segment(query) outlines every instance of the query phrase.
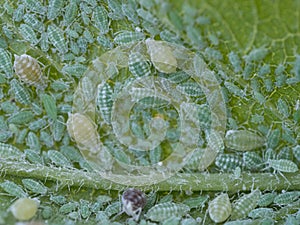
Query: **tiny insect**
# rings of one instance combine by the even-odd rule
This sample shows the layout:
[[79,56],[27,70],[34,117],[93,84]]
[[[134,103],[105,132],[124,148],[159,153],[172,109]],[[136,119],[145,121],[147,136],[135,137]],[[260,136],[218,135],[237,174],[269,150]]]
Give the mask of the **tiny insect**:
[[18,112],[15,114],[14,114],[8,118],[8,122],[11,123],[19,125],[24,125],[30,122],[34,119],[34,116],[32,112],[30,111],[24,111],[26,110]]
[[270,74],[271,71],[270,66],[269,64],[263,64],[265,65],[261,66],[258,72],[258,76],[262,78],[266,75],[269,74]]
[[65,26],[67,26],[71,24],[75,19],[77,15],[78,7],[76,1],[77,0],[72,0],[69,2],[71,3],[66,6],[64,17],[63,15],[64,18],[63,22]]
[[247,169],[252,170],[259,170],[263,163],[262,157],[255,152],[245,152],[243,155],[243,163]]
[[267,136],[267,145],[268,147],[273,149],[276,148],[279,143],[280,139],[281,133],[280,129],[276,128],[278,129],[270,130]]
[[267,48],[263,47],[262,48],[254,49],[247,55],[243,57],[245,59],[246,63],[254,62],[258,62],[263,60],[269,52],[269,50]]
[[40,97],[46,112],[49,117],[50,118],[55,121],[56,121],[57,117],[57,110],[55,98],[50,95],[46,94],[41,94]]
[[43,159],[37,151],[31,149],[27,149],[26,151],[25,149],[25,155],[27,160],[33,164],[37,164],[44,165],[44,161]]
[[253,209],[253,210],[249,212],[248,217],[252,218],[253,219],[264,218],[268,217],[266,218],[272,218],[275,214],[273,209],[271,208],[256,208],[258,209]]
[[232,210],[230,201],[228,195],[229,194],[221,194],[211,201],[208,206],[208,212],[211,219],[216,223],[220,223],[225,221],[230,215]]
[[11,55],[7,51],[2,48],[0,48],[0,70],[4,72],[6,78],[11,78],[13,74],[12,67],[11,59]]
[[138,15],[139,16],[144,20],[154,25],[157,25],[157,21],[158,21],[156,17],[152,15],[149,11],[143,10],[145,9],[139,8],[141,9],[137,9],[137,11],[136,11]]
[[283,117],[284,118],[288,118],[290,116],[290,112],[288,104],[284,99],[280,98],[279,97],[277,104],[277,109]]
[[70,161],[60,152],[55,150],[48,150],[47,153],[47,155],[51,161],[53,163],[58,166],[65,167],[72,167],[72,165]]
[[165,43],[161,41],[156,41],[151,39],[147,39],[146,42],[147,49],[153,64],[158,71],[165,73],[171,73],[176,71],[177,65],[177,61],[173,53],[173,52],[172,48]]
[[34,217],[37,212],[39,204],[39,201],[35,199],[25,198],[20,198],[14,202],[9,208],[12,213],[17,220],[28,220]]
[[263,207],[269,206],[272,202],[273,204],[274,198],[275,198],[277,194],[273,192],[271,193],[267,193],[261,196],[259,200],[258,201],[258,206]]
[[62,0],[49,0],[49,3],[47,13],[47,19],[50,20],[54,20],[57,16],[58,18],[58,16],[63,8],[65,2]]
[[26,105],[30,105],[31,103],[31,97],[29,92],[27,88],[23,86],[20,82],[15,79],[12,79],[10,83],[12,92],[14,93],[15,97],[16,100],[22,104]]
[[297,200],[300,196],[300,191],[290,191],[292,192],[287,192],[280,194],[275,197],[273,202],[278,205],[287,205],[292,203]]
[[211,61],[216,60],[222,60],[223,58],[223,56],[221,52],[215,49],[208,47],[206,48],[205,49],[204,54],[208,59],[209,60]]
[[48,189],[44,184],[42,184],[39,182],[32,179],[22,179],[22,182],[25,188],[29,190],[34,193],[45,195],[47,193]]
[[50,148],[54,146],[54,141],[52,136],[48,131],[42,130],[40,133],[40,140],[44,146],[45,145],[48,148]]
[[252,210],[256,207],[261,194],[261,192],[257,189],[248,194],[246,194],[237,200],[233,205],[233,209],[231,215],[231,219],[235,220],[236,219],[244,219],[249,213]]
[[299,170],[297,164],[290,160],[282,159],[274,160],[276,159],[269,159],[267,162],[268,166],[273,168],[275,170],[281,172],[293,173],[298,171]]
[[23,198],[27,197],[28,195],[23,189],[22,187],[18,185],[11,181],[10,181],[7,180],[2,183],[0,183],[0,187],[6,192],[11,195],[16,197]]
[[220,154],[216,157],[215,162],[216,166],[218,166],[221,170],[226,171],[235,171],[233,170],[237,167],[242,167],[243,165],[243,159],[239,155],[227,153],[225,154]]
[[163,221],[172,216],[176,216],[181,217],[187,214],[190,210],[189,206],[186,205],[181,203],[165,202],[167,203],[161,203],[157,204],[151,208],[150,208],[145,216],[150,219],[150,220],[159,222]]
[[100,34],[104,34],[108,33],[109,29],[109,23],[108,14],[104,7],[102,6],[98,6],[94,8],[93,13],[93,20],[95,21],[94,25],[100,30]]
[[199,97],[204,95],[203,91],[202,91],[201,87],[198,83],[192,82],[186,82],[184,83],[178,84],[176,87],[177,90],[186,95],[192,97]]
[[79,205],[78,202],[70,202],[65,204],[64,204],[59,208],[58,212],[62,214],[66,214],[70,213],[74,211],[78,208]]
[[68,48],[67,43],[64,37],[63,32],[60,28],[53,24],[52,24],[48,26],[47,31],[48,37],[50,41],[57,50],[62,54],[64,54],[68,52]]
[[41,214],[42,218],[46,220],[51,218],[53,214],[53,209],[49,206],[43,206],[43,208]]
[[25,14],[23,18],[24,18],[24,22],[30,26],[35,30],[39,32],[42,32],[44,29],[44,24],[39,20],[32,14],[27,14],[29,13]]
[[256,149],[263,146],[265,143],[265,139],[261,136],[249,130],[228,130],[225,136],[225,143],[226,147],[239,151],[247,151]]
[[19,78],[24,82],[30,85],[39,86],[43,83],[43,80],[41,68],[36,59],[26,54],[20,55],[22,56],[15,55],[14,68],[15,71]]
[[149,63],[146,59],[141,53],[137,52],[131,52],[129,56],[129,60],[128,63],[129,70],[134,76],[138,77],[145,76],[149,76],[151,73],[150,67],[151,69],[151,67]]
[[146,203],[146,195],[141,191],[137,189],[132,188],[128,188],[122,195],[122,211],[126,213],[127,215],[132,216],[134,220],[138,221],[140,217],[142,211]]
[[112,95],[113,95],[113,91],[111,87],[108,83],[105,82],[105,83],[98,85],[98,90],[96,102],[97,108],[100,112],[105,122],[109,124],[111,121],[111,113],[113,104]]
[[19,28],[19,31],[21,35],[25,40],[30,42],[33,46],[34,45],[38,44],[39,40],[38,40],[36,35],[34,31],[29,25],[25,24],[21,24]]
[[59,195],[53,196],[55,195],[51,195],[50,197],[50,201],[53,202],[58,205],[64,205],[67,201],[65,196]]
[[124,31],[117,34],[114,39],[114,43],[118,44],[119,45],[124,45],[129,44],[134,42],[139,41],[145,38],[145,37],[144,33],[140,32],[139,32]]
[[206,139],[208,146],[210,146],[211,149],[216,152],[222,152],[224,149],[225,148],[223,139],[220,133],[215,130],[211,130],[209,131],[205,131],[206,133]]
[[24,158],[24,156],[22,152],[17,148],[12,145],[8,144],[7,144],[0,142],[0,158],[15,159],[15,160]]
[[295,147],[293,147],[292,151],[293,149],[293,154],[295,158],[299,161],[300,161],[300,145],[296,145]]
[[241,89],[236,85],[227,81],[226,82],[225,80],[224,85],[228,91],[234,95],[241,97],[244,97],[245,95],[245,91]]
[[24,15],[25,7],[23,4],[18,4],[18,6],[15,10],[13,14],[13,20],[17,22],[21,22],[21,19],[22,21]]
[[136,5],[132,2],[134,1],[128,1],[128,3],[122,3],[122,9],[123,13],[127,18],[129,20],[135,24],[138,24],[139,23],[139,19],[137,14],[136,11]]
[[22,1],[26,7],[29,11],[36,12],[36,13],[44,15],[46,11],[46,8],[43,6],[41,2],[33,0],[24,0]]

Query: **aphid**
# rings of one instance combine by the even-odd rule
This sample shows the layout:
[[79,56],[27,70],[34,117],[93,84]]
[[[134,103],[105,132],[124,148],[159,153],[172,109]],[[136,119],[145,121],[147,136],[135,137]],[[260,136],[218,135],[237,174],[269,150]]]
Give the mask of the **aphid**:
[[[190,25],[186,27],[186,30],[187,36],[194,47],[198,49],[202,49],[204,48],[206,44],[203,40],[203,38],[199,33],[197,29],[193,26]],[[177,26],[183,26],[181,25],[177,24],[179,25]]]
[[43,159],[37,151],[29,149],[28,149],[24,151],[25,153],[26,159],[33,164],[38,164],[43,165],[44,163]]
[[259,170],[263,163],[263,161],[260,155],[259,155],[255,152],[247,152],[243,153],[243,163],[246,168],[250,170]]
[[273,202],[278,205],[287,205],[292,203],[297,200],[300,196],[300,191],[290,191],[292,192],[287,192],[280,194],[275,197]]
[[267,92],[272,92],[273,90],[273,82],[271,78],[268,77],[264,79],[264,85],[266,89]]
[[146,203],[146,195],[141,191],[137,189],[132,188],[128,188],[122,195],[122,211],[126,213],[127,215],[132,216],[134,220],[138,221],[141,213]]
[[3,34],[7,37],[7,38],[12,40],[14,36],[14,34],[11,30],[11,28],[10,30],[7,26],[3,26],[2,29]]
[[225,221],[230,215],[232,210],[230,201],[228,195],[229,194],[221,194],[211,201],[208,206],[208,212],[211,219],[216,223],[220,223]]
[[167,73],[171,73],[176,71],[177,65],[177,61],[173,53],[172,48],[165,43],[161,41],[156,41],[151,39],[147,39],[145,43],[146,43],[148,53],[149,53],[151,60],[151,61],[156,69],[160,72]]
[[138,77],[145,76],[149,76],[151,73],[151,67],[148,61],[147,60],[141,53],[137,52],[131,52],[129,56],[128,66],[129,70],[134,76]]
[[71,146],[63,146],[60,148],[60,152],[66,156],[68,160],[70,160],[72,162],[79,162],[84,159],[83,158],[82,154],[79,151],[79,150]]
[[267,48],[263,47],[262,48],[254,49],[247,55],[243,57],[245,59],[246,63],[254,62],[258,62],[263,60],[265,58],[269,51]]
[[139,41],[145,38],[145,37],[144,33],[140,32],[124,31],[116,35],[114,39],[114,43],[119,44],[117,45],[122,45],[131,44],[131,43]]
[[62,73],[65,73],[78,78],[82,77],[85,72],[87,69],[87,67],[86,66],[82,64],[76,63],[77,64],[69,65],[65,65],[62,69]]
[[88,201],[81,199],[80,198],[79,211],[79,212],[82,218],[84,219],[88,218],[91,214],[89,203]]
[[249,213],[252,210],[256,207],[261,194],[261,192],[257,189],[248,194],[246,194],[237,200],[233,205],[233,207],[231,215],[231,219],[235,220],[236,219],[242,219],[246,217]]
[[208,130],[210,131],[205,131],[206,135],[206,138],[207,144],[213,151],[218,152],[223,152],[224,148],[225,148],[223,139],[219,132],[218,132],[215,130]]
[[57,120],[56,120],[52,123],[50,127],[52,134],[54,140],[58,142],[59,141],[61,140],[64,134],[65,128],[65,121],[63,116],[58,116]]
[[50,148],[54,146],[54,141],[52,136],[49,132],[42,130],[40,133],[40,139],[43,144],[48,148]]
[[167,203],[163,203],[157,204],[148,210],[147,214],[145,216],[151,220],[154,221],[159,222],[163,221],[172,216],[176,216],[181,217],[185,215],[189,212],[190,208],[186,205],[181,203],[165,202]]
[[[77,41],[78,48],[79,48],[81,53],[86,53],[87,49],[87,44],[88,44],[86,39],[83,37],[79,37]],[[75,70],[74,72],[76,72]]]
[[109,16],[113,19],[114,19],[118,20],[123,18],[124,17],[121,6],[121,2],[118,0],[107,0],[108,5],[109,7],[112,11],[112,13],[109,13]]
[[296,146],[292,148],[293,154],[295,158],[299,161],[300,161],[300,145],[296,145]]
[[26,54],[24,54],[20,56],[14,55],[15,57],[14,65],[14,69],[19,78],[24,82],[30,85],[38,86],[43,83],[42,73],[40,65],[39,65],[37,60]]
[[138,10],[136,11],[138,15],[139,16],[144,20],[154,25],[157,25],[157,21],[158,22],[157,18],[153,16],[150,12],[145,10],[141,8],[138,8],[140,9],[136,9]]
[[103,48],[107,49],[111,49],[113,48],[113,44],[110,40],[110,39],[102,35],[100,35],[97,37],[97,41]]
[[46,126],[47,125],[47,121],[45,119],[41,118],[40,119],[33,121],[30,123],[29,122],[29,126],[28,126],[31,131],[37,131],[42,128]]
[[46,194],[48,190],[46,186],[43,184],[42,184],[39,182],[32,179],[22,179],[22,182],[25,188],[29,190],[34,193],[45,195]]
[[41,34],[40,43],[40,47],[43,52],[47,52],[49,50],[48,35],[46,32],[44,32]]
[[253,91],[258,92],[260,91],[260,84],[257,78],[258,77],[253,77],[250,82],[251,82],[251,87]]
[[279,143],[281,134],[280,130],[277,128],[278,129],[271,130],[267,136],[267,144],[268,148],[272,148],[272,149],[276,148]]
[[79,146],[83,148],[95,153],[99,151],[100,144],[99,135],[97,132],[95,124],[88,117],[83,114],[77,113],[73,114],[69,114],[69,117],[67,123],[67,129],[69,134],[76,142]]
[[70,213],[74,211],[78,208],[79,204],[76,202],[70,202],[65,204],[64,204],[59,208],[58,212],[62,214],[66,214]]
[[208,59],[209,60],[222,60],[223,58],[223,57],[222,53],[218,50],[208,47],[206,48],[205,49],[204,54]]
[[29,11],[36,12],[36,13],[44,15],[46,11],[46,8],[43,6],[41,2],[33,0],[24,0],[22,1],[26,7]]
[[123,13],[127,18],[127,19],[135,24],[138,24],[139,23],[139,19],[137,14],[136,11],[136,5],[132,2],[134,1],[129,2],[129,1],[125,3],[122,3],[122,9]]
[[67,26],[71,24],[75,19],[77,15],[78,7],[76,1],[77,0],[72,0],[69,2],[71,3],[67,5],[65,10],[64,19],[63,21],[65,26]]
[[208,200],[209,198],[209,196],[207,195],[203,195],[205,196],[191,197],[184,200],[183,201],[182,203],[188,206],[192,209],[193,208],[200,208],[204,207],[204,206]]
[[48,150],[47,153],[47,155],[52,162],[53,163],[58,166],[65,167],[72,167],[72,165],[70,161],[60,152],[55,150]]
[[34,119],[34,116],[32,112],[30,111],[21,111],[19,112],[15,114],[14,114],[8,118],[8,122],[11,123],[19,125],[24,125],[30,122]]
[[117,214],[120,210],[120,209],[122,206],[121,202],[117,201],[115,202],[114,202],[108,205],[105,209],[105,214],[108,215],[106,216],[110,218],[112,215]]
[[300,55],[296,55],[296,60],[295,58],[294,66],[292,71],[293,71],[297,79],[300,80]]
[[233,170],[237,167],[242,167],[243,165],[243,160],[240,156],[235,154],[231,154],[227,153],[228,154],[220,154],[216,157],[215,162],[216,166],[218,166],[221,170],[226,171],[235,171]]
[[64,54],[68,52],[68,49],[67,42],[64,37],[63,32],[62,30],[55,25],[54,24],[50,24],[47,29],[47,34],[50,41],[57,50],[62,54]]
[[2,48],[0,48],[0,70],[4,72],[6,78],[11,78],[13,74],[12,67],[11,56],[7,51]]
[[284,118],[288,118],[290,116],[290,112],[289,107],[287,103],[284,99],[280,98],[279,97],[277,104],[277,109],[283,117]]
[[50,197],[50,201],[51,201],[58,205],[64,205],[67,201],[65,196],[59,195],[53,196],[55,195],[51,195]]
[[291,160],[293,159],[293,155],[290,147],[282,147],[284,148],[280,149],[279,153],[277,155],[277,159],[282,159]]
[[188,96],[193,97],[197,97],[204,96],[204,94],[202,90],[200,85],[198,83],[192,82],[184,82],[186,83],[181,83],[176,86],[176,89],[182,93]]
[[49,3],[47,11],[47,19],[50,20],[54,20],[60,13],[63,7],[65,2],[62,0],[49,0]]
[[26,13],[28,14],[25,14],[23,18],[24,18],[24,22],[30,26],[35,30],[39,32],[43,32],[44,28],[44,26],[42,22],[40,21],[32,14]]
[[0,158],[5,159],[14,159],[16,160],[24,158],[23,152],[22,152],[17,148],[12,145],[3,143],[0,142]]
[[54,98],[50,95],[46,94],[41,94],[40,97],[46,112],[49,117],[50,118],[54,120],[54,122],[57,118],[57,111],[56,102]]
[[19,28],[19,31],[21,35],[25,40],[30,42],[30,43],[34,45],[38,44],[39,40],[38,40],[36,35],[34,31],[29,25],[25,24],[21,24]]
[[104,7],[102,6],[98,6],[94,8],[93,13],[93,19],[95,23],[94,22],[95,27],[99,29],[100,30],[100,34],[104,34],[108,33],[109,29],[109,23],[108,14]]
[[168,30],[164,30],[162,31],[161,31],[159,35],[160,35],[161,40],[168,42],[173,43],[181,44],[180,38],[174,33]]
[[267,162],[267,164],[275,170],[281,172],[293,173],[298,171],[299,170],[297,164],[296,165],[293,161],[284,159],[275,160],[269,159]]
[[268,217],[266,218],[272,218],[275,214],[273,209],[271,208],[256,208],[258,209],[253,209],[253,210],[249,212],[248,217],[252,218],[253,219],[264,218]]
[[51,218],[53,214],[53,209],[49,206],[43,206],[43,208],[41,214],[42,218],[46,220]]
[[238,55],[234,52],[230,52],[228,55],[229,62],[230,62],[233,68],[233,71],[236,73],[238,73],[242,71],[241,62],[241,60]]
[[268,64],[263,64],[265,65],[261,66],[258,72],[258,76],[262,78],[264,78],[265,75],[270,74],[271,70],[270,69],[270,65]]
[[39,201],[35,199],[25,198],[20,198],[14,202],[9,208],[12,213],[17,220],[29,220],[34,217],[37,212],[39,204]]
[[28,194],[23,190],[21,186],[18,185],[11,181],[10,181],[7,180],[2,183],[0,183],[0,187],[6,192],[11,195],[19,198],[24,198],[28,196]]
[[244,70],[242,74],[244,79],[246,80],[250,80],[249,79],[254,73],[254,68],[255,64],[253,63],[246,63],[245,68],[244,66]]
[[226,132],[225,139],[225,143],[226,147],[239,151],[247,151],[256,149],[263,146],[265,143],[265,139],[261,136],[255,133],[248,130],[230,130]]
[[[177,31],[183,31],[184,28],[183,23],[182,17],[175,11],[173,10],[169,10],[167,13],[169,19],[172,24]],[[198,34],[199,36],[199,33]]]
[[258,206],[263,207],[269,206],[272,202],[273,203],[275,196],[276,198],[276,193],[272,193],[274,192],[270,193],[267,193],[261,196],[259,200],[258,201]]
[[18,4],[18,6],[15,10],[13,14],[13,17],[12,17],[14,21],[18,22],[22,22],[21,21],[23,18],[24,13],[25,9],[25,6],[22,4]]
[[27,136],[26,141],[26,145],[32,149],[38,152],[39,152],[41,148],[38,136],[34,133],[31,131],[30,131]]
[[94,41],[94,39],[92,33],[88,30],[86,29],[85,31],[84,29],[83,36],[88,42],[89,43],[93,43]]
[[[13,102],[9,101],[4,101],[6,102],[2,102],[0,106],[1,106],[1,110],[5,113],[9,114],[13,114],[19,111],[20,110],[18,106]],[[5,129],[8,129],[6,124]]]
[[19,82],[15,79],[14,79],[10,81],[11,89],[13,92],[15,96],[15,99],[22,104],[27,105],[31,104],[31,97],[29,92],[26,87],[25,87]]
[[225,80],[224,85],[228,91],[234,95],[241,97],[244,97],[245,95],[245,91],[244,91],[234,84],[226,81]]
[[105,122],[109,124],[111,121],[111,114],[113,102],[112,98],[113,92],[113,91],[110,85],[106,82],[105,83],[98,85],[97,89],[98,89],[97,94],[96,105],[98,110],[100,111],[101,115]]

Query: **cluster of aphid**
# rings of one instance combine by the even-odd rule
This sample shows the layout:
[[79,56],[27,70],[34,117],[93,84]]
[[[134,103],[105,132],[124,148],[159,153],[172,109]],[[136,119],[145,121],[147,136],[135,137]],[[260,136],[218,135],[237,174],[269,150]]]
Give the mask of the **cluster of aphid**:
[[[298,144],[297,125],[300,120],[300,103],[288,97],[287,93],[297,94],[297,85],[300,80],[300,57],[296,56],[291,72],[292,76],[287,74],[288,64],[281,64],[276,67],[261,63],[270,53],[266,47],[254,49],[241,59],[236,53],[231,52],[225,57],[215,48],[220,44],[217,35],[209,34],[206,39],[200,35],[196,26],[210,24],[209,19],[197,15],[197,11],[187,4],[183,6],[183,20],[167,2],[160,6],[157,14],[167,15],[165,23],[171,29],[166,29],[153,14],[157,2],[147,0],[122,2],[118,0],[108,0],[100,4],[94,0],[77,1],[49,0],[44,4],[39,1],[22,0],[18,2],[6,2],[3,6],[3,21],[8,23],[2,26],[0,37],[0,159],[16,161],[27,161],[35,165],[41,165],[94,170],[81,154],[96,154],[104,146],[118,162],[129,165],[147,166],[160,163],[170,155],[170,151],[180,139],[180,131],[185,124],[180,124],[180,110],[202,130],[192,158],[185,166],[184,171],[224,171],[235,172],[239,170],[262,171],[270,168],[281,173],[297,173],[300,159],[300,148]],[[300,215],[293,208],[299,207],[299,192],[273,193],[262,194],[257,190],[245,195],[231,203],[227,194],[220,194],[206,206],[207,197],[188,197],[181,203],[175,203],[170,200],[157,202],[154,195],[146,203],[144,194],[134,189],[127,190],[120,201],[113,202],[110,196],[100,196],[94,203],[84,200],[69,202],[62,196],[53,194],[49,199],[50,203],[56,204],[55,208],[30,197],[26,190],[33,195],[44,196],[48,194],[48,187],[34,179],[22,179],[24,188],[10,181],[1,182],[1,188],[10,195],[19,198],[10,208],[13,215],[19,220],[29,220],[38,212],[44,220],[63,215],[74,221],[85,220],[93,216],[99,221],[114,224],[111,219],[121,211],[134,218],[127,223],[135,225],[141,216],[140,224],[151,224],[158,221],[164,224],[198,224],[203,219],[191,216],[199,208],[208,213],[212,221],[241,220],[241,224],[269,223],[286,217],[287,224],[299,220]],[[228,130],[223,141],[222,132],[209,131],[215,118],[212,112],[212,102],[219,103],[218,96],[208,95],[188,72],[178,69],[180,54],[175,55],[171,45],[162,45],[157,39],[187,46],[201,51],[204,57],[216,71],[225,97],[228,116]],[[120,45],[117,55],[110,55],[117,63],[106,64],[102,69],[103,59],[95,59],[100,53]],[[119,95],[127,96],[133,103],[130,110],[120,105],[129,103]],[[100,71],[108,77],[94,77],[92,71]],[[153,147],[148,139],[162,141]],[[232,67],[220,67],[225,59]],[[211,155],[204,155],[209,147],[215,152]],[[147,152],[138,150],[145,146],[153,150]],[[289,216],[282,215],[285,209],[294,214]],[[245,112],[246,105],[251,107],[251,115]],[[94,66],[87,67],[89,60],[94,60]],[[183,34],[183,39],[169,30]],[[104,165],[106,170],[112,170],[111,165]],[[71,91],[78,84],[78,93]],[[129,120],[127,129],[122,122]],[[131,192],[135,193],[132,198],[127,197]],[[82,75],[87,69],[91,74]],[[246,121],[240,130],[241,121]],[[233,72],[241,76],[230,76]],[[77,143],[76,148],[70,137]],[[109,162],[110,158],[101,154]],[[153,76],[153,80],[144,78]],[[13,40],[18,38],[22,43]]]

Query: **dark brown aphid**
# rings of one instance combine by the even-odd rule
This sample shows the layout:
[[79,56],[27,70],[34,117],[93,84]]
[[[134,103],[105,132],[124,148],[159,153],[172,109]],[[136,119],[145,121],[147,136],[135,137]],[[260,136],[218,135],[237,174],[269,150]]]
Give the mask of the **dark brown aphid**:
[[122,211],[126,213],[127,215],[132,216],[134,220],[138,221],[142,210],[146,203],[146,195],[141,191],[137,189],[131,188],[129,188],[123,193],[122,198]]

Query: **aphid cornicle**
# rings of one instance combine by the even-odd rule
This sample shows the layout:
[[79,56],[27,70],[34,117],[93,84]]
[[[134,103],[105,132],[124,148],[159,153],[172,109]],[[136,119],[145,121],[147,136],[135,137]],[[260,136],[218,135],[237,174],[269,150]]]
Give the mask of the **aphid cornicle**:
[[30,56],[26,54],[22,54],[21,56],[15,55],[14,54],[15,59],[14,64],[14,69],[18,77],[24,82],[30,85],[38,86],[38,85],[42,83],[42,73],[40,65],[39,65],[37,60]]
[[127,215],[132,216],[134,220],[138,221],[142,210],[144,207],[146,203],[146,195],[141,191],[137,189],[131,188],[129,188],[123,193],[122,198],[122,211],[126,213]]

